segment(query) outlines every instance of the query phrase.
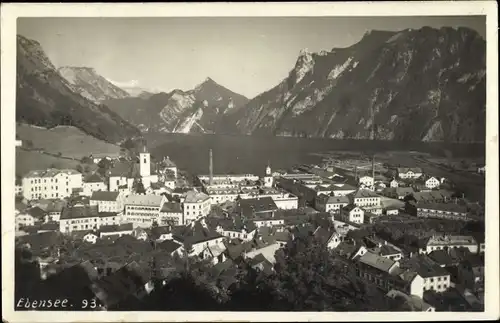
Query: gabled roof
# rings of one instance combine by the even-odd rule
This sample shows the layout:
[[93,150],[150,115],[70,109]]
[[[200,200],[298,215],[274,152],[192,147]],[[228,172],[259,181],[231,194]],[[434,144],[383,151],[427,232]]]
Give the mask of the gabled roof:
[[115,201],[118,199],[119,193],[120,192],[101,191],[96,191],[92,193],[91,200],[102,201]]
[[68,219],[87,218],[98,217],[99,215],[97,206],[93,206],[83,205],[79,204],[81,205],[77,205],[70,207],[63,208],[60,218],[62,220]]
[[440,265],[444,265],[447,266],[451,265],[455,262],[448,252],[444,250],[434,250],[428,254],[428,257],[436,263]]
[[342,209],[347,212],[350,212],[356,208],[360,208],[354,204],[349,204],[345,206]]
[[261,197],[263,198],[249,199],[241,199],[238,203],[244,214],[250,216],[255,213],[259,213],[275,211],[278,209],[274,201],[271,197]]
[[124,223],[126,224],[116,225],[106,225],[100,226],[99,231],[102,233],[121,232],[124,231],[132,231],[133,229],[133,224],[131,223]]
[[411,187],[388,187],[384,189],[384,193],[390,193],[400,195],[411,194],[415,193],[414,189]]
[[364,255],[358,258],[358,261],[367,265],[375,268],[385,272],[389,272],[390,268],[394,266],[395,262],[391,260],[377,255],[370,252],[366,252]]
[[380,196],[372,191],[364,189],[359,189],[351,195],[355,198],[373,198],[380,197]]
[[104,182],[104,180],[98,173],[94,173],[84,179],[84,182],[89,183],[97,183]]
[[208,226],[204,227],[200,221],[197,221],[187,226],[173,228],[173,238],[177,241],[183,243],[187,242],[193,245],[197,243],[203,242],[223,237],[214,230],[210,229]]
[[125,205],[129,205],[150,206],[156,206],[160,207],[162,201],[163,201],[164,197],[160,195],[148,195],[132,194],[128,196],[127,196],[125,200]]
[[450,275],[445,269],[441,267],[433,261],[426,255],[420,255],[420,254],[410,258],[404,260],[404,265],[409,266],[418,273],[421,277],[426,278],[430,277],[443,276]]
[[184,202],[187,203],[200,203],[210,198],[208,195],[202,192],[192,191],[187,191],[185,197]]
[[181,247],[182,247],[182,245],[172,240],[164,240],[156,245],[157,250],[161,250],[168,253],[172,253]]
[[25,175],[24,178],[48,178],[53,177],[59,174],[63,174],[72,175],[81,174],[77,171],[72,169],[59,169],[49,168],[51,169],[41,170],[34,170]]
[[408,173],[406,172],[412,171],[414,173],[422,173],[422,169],[418,167],[408,167],[410,168],[404,167],[400,167],[402,168],[397,168],[398,173]]
[[35,218],[40,220],[44,218],[47,213],[47,212],[42,209],[39,207],[34,207],[27,210],[28,215],[29,214]]
[[106,217],[114,217],[118,216],[118,213],[116,212],[100,212],[98,213],[99,217],[103,218]]
[[172,202],[165,202],[162,207],[160,211],[160,212],[167,213],[182,213],[182,208],[180,203]]

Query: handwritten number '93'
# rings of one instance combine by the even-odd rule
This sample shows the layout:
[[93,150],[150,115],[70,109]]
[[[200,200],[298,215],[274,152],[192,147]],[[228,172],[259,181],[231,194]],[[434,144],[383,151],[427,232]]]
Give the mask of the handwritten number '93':
[[82,308],[92,308],[92,309],[97,307],[97,304],[95,299],[92,299],[90,302],[86,300],[83,300],[82,303]]

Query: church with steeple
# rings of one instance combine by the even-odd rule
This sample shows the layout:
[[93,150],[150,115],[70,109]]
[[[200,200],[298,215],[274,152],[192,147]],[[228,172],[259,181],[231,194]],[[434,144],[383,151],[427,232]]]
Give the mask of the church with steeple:
[[[138,156],[138,163],[124,162],[120,162],[116,163],[109,173],[109,190],[111,191],[132,190],[135,181],[141,181],[145,189],[148,189],[153,184],[162,182],[165,171],[164,167],[165,159],[156,168],[151,161],[151,157],[146,147],[144,145]],[[175,177],[177,176],[177,169],[174,163],[169,161],[167,168],[171,170]]]
[[263,179],[264,183],[264,187],[273,187],[273,178],[271,168],[269,162],[266,168],[265,175]]

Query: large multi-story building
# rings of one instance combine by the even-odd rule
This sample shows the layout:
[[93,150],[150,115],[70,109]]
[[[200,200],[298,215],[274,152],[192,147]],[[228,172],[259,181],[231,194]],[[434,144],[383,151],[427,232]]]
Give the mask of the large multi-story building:
[[32,200],[54,198],[61,198],[68,197],[73,193],[73,189],[82,188],[82,174],[72,169],[49,169],[45,170],[39,170],[31,171],[22,178],[23,196],[28,200]]
[[402,268],[408,268],[413,270],[417,272],[424,280],[424,291],[431,290],[437,292],[444,292],[449,288],[451,283],[450,274],[447,270],[441,267],[425,255],[416,255],[408,259],[404,260],[401,265]]
[[81,203],[78,203],[74,205],[64,208],[60,217],[59,222],[59,226],[60,232],[65,233],[70,233],[74,231],[88,230],[92,230],[100,228],[100,219],[97,205],[93,206],[85,205]]
[[166,197],[162,195],[145,195],[131,194],[125,198],[124,205],[125,212],[124,213],[124,221],[127,223],[132,223],[135,229],[137,227],[151,227],[155,221],[158,223],[161,208],[166,200]]
[[165,226],[169,225],[173,226],[180,225],[184,224],[182,205],[176,202],[165,202],[162,207],[160,211],[159,220],[158,224],[161,226]]
[[424,290],[424,280],[415,270],[400,269],[399,262],[388,259],[370,252],[367,252],[356,258],[356,267],[358,276],[376,285],[383,290],[388,291],[395,289],[410,295],[414,295],[422,298]]
[[211,205],[210,197],[206,194],[201,192],[194,191],[190,191],[185,194],[184,198],[183,205],[184,224],[188,224],[209,214],[210,213]]
[[419,254],[427,254],[435,250],[448,250],[456,248],[467,248],[472,253],[478,253],[479,247],[477,242],[474,237],[470,236],[460,236],[445,235],[441,236],[433,236],[427,239],[424,244],[419,250]]
[[469,220],[469,215],[466,206],[452,203],[417,203],[417,216],[424,218],[442,218],[456,220]]
[[98,191],[93,193],[90,199],[90,205],[98,205],[98,212],[112,212],[121,213],[123,212],[124,202],[123,200],[124,198],[122,194],[118,192]]
[[334,196],[324,195],[322,194],[316,198],[315,205],[315,206],[318,211],[334,213],[339,213],[341,209],[345,206],[349,204],[349,198],[345,196]]
[[372,191],[364,189],[359,189],[351,195],[350,196],[350,201],[357,206],[365,208],[366,207],[379,207],[381,203],[381,197],[377,194]]

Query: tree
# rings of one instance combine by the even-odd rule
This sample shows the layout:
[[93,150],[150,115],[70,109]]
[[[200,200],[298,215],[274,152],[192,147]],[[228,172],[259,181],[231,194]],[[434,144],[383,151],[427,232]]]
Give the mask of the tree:
[[79,163],[76,167],[76,170],[81,173],[83,173],[83,168]]
[[141,179],[135,179],[134,182],[133,187],[136,193],[139,194],[146,194],[146,191]]
[[87,156],[84,156],[83,158],[82,156],[81,163],[86,164],[92,164],[93,162],[91,158]]

